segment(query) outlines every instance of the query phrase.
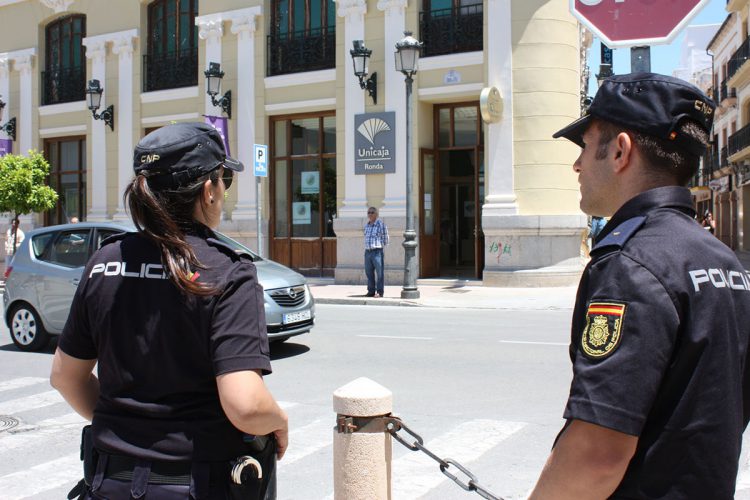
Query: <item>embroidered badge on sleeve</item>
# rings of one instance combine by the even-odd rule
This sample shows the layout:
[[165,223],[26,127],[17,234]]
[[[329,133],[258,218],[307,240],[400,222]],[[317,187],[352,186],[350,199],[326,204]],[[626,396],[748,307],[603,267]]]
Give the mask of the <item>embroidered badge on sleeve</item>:
[[591,302],[588,308],[586,318],[586,323],[581,340],[581,348],[588,357],[598,359],[605,358],[614,352],[619,345],[621,338],[621,328],[626,306],[625,304],[602,302]]

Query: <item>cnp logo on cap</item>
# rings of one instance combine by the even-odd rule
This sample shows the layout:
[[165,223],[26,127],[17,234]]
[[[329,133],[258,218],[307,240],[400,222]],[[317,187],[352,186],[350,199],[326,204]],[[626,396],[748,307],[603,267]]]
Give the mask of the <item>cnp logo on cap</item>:
[[160,128],[144,137],[135,148],[133,165],[136,174],[142,174],[148,177],[150,186],[157,188],[179,187],[187,184],[221,166],[239,172],[244,171],[244,164],[226,155],[222,138],[216,128],[204,123],[196,122],[194,123],[177,123]]
[[715,104],[698,88],[682,80],[673,77],[651,73],[633,73],[611,77],[604,80],[588,110],[588,114],[580,118],[554,134],[553,138],[564,137],[583,147],[582,136],[594,118],[617,124],[628,129],[673,142],[679,148],[699,156],[705,152],[706,145],[696,139],[678,133],[679,125],[685,120],[693,120],[709,134],[712,126]]
[[141,156],[141,163],[151,163],[159,160],[160,156],[156,154],[146,154]]

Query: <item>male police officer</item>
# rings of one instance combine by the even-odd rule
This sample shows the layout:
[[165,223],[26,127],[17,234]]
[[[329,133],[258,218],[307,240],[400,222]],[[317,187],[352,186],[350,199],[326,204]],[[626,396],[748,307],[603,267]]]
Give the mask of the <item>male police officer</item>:
[[583,148],[573,167],[580,184],[582,210],[593,216],[612,217],[591,250],[591,259],[581,279],[573,317],[570,351],[574,375],[564,417],[568,421],[559,435],[531,498],[580,499],[596,498],[733,499],[742,435],[748,420],[749,401],[746,356],[750,326],[750,280],[733,252],[696,224],[689,191],[684,186],[695,173],[711,127],[714,104],[696,88],[680,80],[660,75],[641,73],[613,77],[604,81],[586,115],[553,135],[569,139]]

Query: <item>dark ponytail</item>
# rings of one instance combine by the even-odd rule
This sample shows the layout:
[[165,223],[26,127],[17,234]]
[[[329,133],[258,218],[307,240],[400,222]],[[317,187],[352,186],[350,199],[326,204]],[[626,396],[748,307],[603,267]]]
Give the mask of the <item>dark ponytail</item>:
[[152,190],[145,175],[136,175],[124,192],[123,199],[128,207],[136,228],[158,245],[164,270],[168,278],[182,293],[203,296],[215,295],[220,291],[212,286],[192,280],[192,269],[205,268],[198,260],[192,248],[185,240],[185,230],[196,225],[193,213],[196,201],[201,196],[205,182],[210,179],[212,183],[218,182],[220,169],[216,169],[186,186],[174,189]]

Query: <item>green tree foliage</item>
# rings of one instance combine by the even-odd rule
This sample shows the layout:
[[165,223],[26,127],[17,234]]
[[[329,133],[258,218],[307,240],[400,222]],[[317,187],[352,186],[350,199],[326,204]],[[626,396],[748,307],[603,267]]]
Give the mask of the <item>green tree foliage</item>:
[[[35,212],[42,212],[52,209],[58,200],[58,194],[50,187],[45,184],[51,167],[41,153],[30,151],[28,156],[10,154],[0,157],[0,212],[9,212],[13,214],[16,222],[19,216]],[[13,236],[15,244],[15,230]]]

